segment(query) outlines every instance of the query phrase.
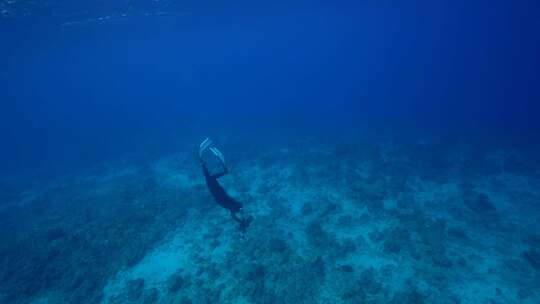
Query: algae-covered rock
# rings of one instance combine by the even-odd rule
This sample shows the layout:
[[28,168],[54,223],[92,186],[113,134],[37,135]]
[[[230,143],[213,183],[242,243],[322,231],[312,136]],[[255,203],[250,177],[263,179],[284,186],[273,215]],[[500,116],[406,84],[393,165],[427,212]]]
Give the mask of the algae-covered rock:
[[464,203],[470,210],[474,212],[483,214],[496,212],[496,209],[492,203],[487,195],[482,193],[464,193]]
[[529,262],[531,266],[533,266],[535,269],[540,270],[540,253],[539,251],[531,250],[527,250],[522,253],[523,258]]
[[127,291],[126,289],[127,299],[130,301],[136,301],[140,299],[143,293],[144,289],[144,279],[135,279],[127,282],[126,287]]
[[159,298],[159,293],[157,289],[155,288],[151,288],[144,293],[142,303],[145,304],[154,304],[158,302]]
[[410,238],[410,233],[406,229],[398,227],[391,230],[388,234],[386,238],[383,243],[383,252],[388,253],[396,254],[398,253],[409,244]]
[[186,282],[184,278],[181,274],[177,272],[169,277],[167,281],[167,289],[170,293],[174,293],[178,292],[181,288],[185,286]]

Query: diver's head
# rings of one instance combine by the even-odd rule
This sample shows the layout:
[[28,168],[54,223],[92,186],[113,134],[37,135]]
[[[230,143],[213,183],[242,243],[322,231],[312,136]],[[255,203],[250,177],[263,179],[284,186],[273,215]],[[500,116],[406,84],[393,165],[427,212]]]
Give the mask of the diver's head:
[[231,209],[232,212],[237,213],[243,213],[244,210],[243,203],[239,202],[240,201],[235,201],[235,202],[234,206]]
[[242,232],[245,233],[253,220],[253,217],[251,216],[247,216],[249,217],[245,218],[239,223],[240,227],[239,227]]
[[228,206],[227,208],[230,212],[234,214],[238,213],[242,213],[243,209],[242,206],[236,205],[234,206]]

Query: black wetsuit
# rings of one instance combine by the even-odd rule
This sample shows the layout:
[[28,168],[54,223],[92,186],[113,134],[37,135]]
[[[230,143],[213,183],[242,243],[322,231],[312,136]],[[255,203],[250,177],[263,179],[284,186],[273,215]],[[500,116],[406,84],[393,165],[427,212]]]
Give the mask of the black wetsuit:
[[202,166],[207,186],[209,190],[218,204],[227,209],[230,210],[234,217],[237,212],[241,211],[243,207],[242,203],[237,201],[227,194],[223,187],[219,184],[218,179],[222,176],[228,173],[228,169],[224,166],[224,171],[221,173],[212,175],[209,171],[203,162]]
[[218,179],[222,176],[228,173],[228,169],[224,166],[224,171],[221,173],[211,175],[209,171],[204,162],[200,165],[202,165],[206,183],[209,190],[218,204],[231,212],[231,215],[234,220],[239,223],[239,228],[244,234],[251,223],[253,219],[251,216],[240,218],[238,217],[237,213],[243,211],[243,207],[242,203],[237,201],[227,194],[223,187],[219,184]]

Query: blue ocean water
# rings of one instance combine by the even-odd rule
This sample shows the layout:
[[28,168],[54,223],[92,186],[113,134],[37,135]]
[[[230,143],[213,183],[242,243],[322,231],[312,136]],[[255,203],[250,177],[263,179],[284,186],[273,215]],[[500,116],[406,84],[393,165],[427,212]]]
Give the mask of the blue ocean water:
[[[540,265],[540,103],[540,6],[532,1],[260,1],[208,1],[0,1],[0,303],[540,303]],[[219,181],[232,198],[240,200],[253,221],[244,234],[208,190],[196,155],[200,142],[209,136],[223,153],[230,173]],[[212,172],[220,170],[220,163],[209,150],[202,153]]]

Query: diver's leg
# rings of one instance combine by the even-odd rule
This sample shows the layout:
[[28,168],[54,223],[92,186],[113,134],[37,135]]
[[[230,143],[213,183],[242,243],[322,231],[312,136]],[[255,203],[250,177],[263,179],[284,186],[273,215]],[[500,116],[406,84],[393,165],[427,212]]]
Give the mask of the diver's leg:
[[223,172],[212,175],[212,177],[213,177],[217,179],[229,173],[229,171],[227,167],[223,167]]
[[219,178],[227,174],[228,174],[229,171],[226,165],[226,163],[223,155],[219,149],[215,147],[210,147],[211,152],[219,159],[223,167],[223,172],[218,174],[213,175],[213,177],[218,178]]

